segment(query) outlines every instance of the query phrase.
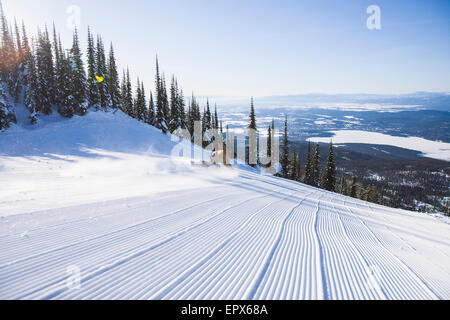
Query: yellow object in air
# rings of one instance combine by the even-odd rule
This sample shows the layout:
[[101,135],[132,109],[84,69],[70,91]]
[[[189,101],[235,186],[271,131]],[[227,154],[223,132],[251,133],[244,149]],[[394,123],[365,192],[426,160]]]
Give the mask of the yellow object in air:
[[104,80],[102,76],[96,76],[96,78],[99,84],[100,83],[104,81],[102,80]]

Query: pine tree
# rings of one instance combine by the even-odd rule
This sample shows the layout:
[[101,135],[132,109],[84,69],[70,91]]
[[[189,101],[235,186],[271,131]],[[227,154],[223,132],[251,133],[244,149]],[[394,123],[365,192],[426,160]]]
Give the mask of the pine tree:
[[370,202],[374,203],[378,203],[378,191],[376,187],[376,186],[371,185],[368,189],[367,196],[367,201]]
[[296,181],[298,177],[298,171],[297,173],[298,167],[297,153],[294,151],[293,150],[289,166],[289,173],[288,178],[292,180]]
[[296,171],[297,176],[295,180],[299,182],[301,182],[301,164],[300,155],[297,155],[297,161],[296,165],[297,167]]
[[146,122],[148,117],[147,112],[145,97],[145,90],[143,86],[138,79],[137,82],[136,93],[136,97],[134,101],[134,115],[137,120]]
[[127,67],[127,72],[123,74],[121,94],[122,98],[122,108],[123,112],[131,117],[134,117],[133,108],[133,104],[132,87],[130,77],[129,69]]
[[308,142],[308,146],[306,158],[305,168],[304,183],[312,186],[314,184],[313,171],[313,164],[312,155],[311,144],[312,143]]
[[323,184],[323,188],[326,190],[331,191],[335,191],[336,177],[336,167],[334,161],[334,157],[333,146],[332,142],[330,142],[329,151],[328,157],[326,165],[324,179]]
[[110,99],[111,107],[115,109],[122,109],[122,100],[119,82],[119,77],[112,43],[111,42],[110,49],[108,58],[107,75],[107,80],[106,78],[107,84],[108,94]]
[[166,109],[166,98],[164,81],[160,74],[159,66],[158,57],[156,57],[156,77],[155,81],[156,95],[156,110],[155,127],[159,129],[165,134],[169,130],[168,125],[168,120],[167,116],[168,116]]
[[179,90],[177,94],[178,116],[179,114],[180,127],[181,129],[185,129],[187,128],[186,117],[185,104],[184,95],[182,89],[179,89]]
[[104,80],[100,82],[97,82],[99,98],[99,103],[100,107],[106,110],[111,107],[111,99],[108,92],[108,85],[109,81],[107,71],[105,52],[103,42],[100,36],[98,34],[97,38],[96,57],[96,75],[103,78]]
[[40,104],[39,100],[38,83],[38,79],[35,60],[34,55],[30,54],[27,59],[27,68],[28,72],[27,79],[27,84],[25,94],[24,103],[30,114],[29,118],[31,124],[35,124],[38,119],[37,119],[39,112],[39,108]]
[[340,185],[339,192],[344,195],[347,195],[347,189],[346,180],[344,174],[342,173],[340,180]]
[[399,208],[400,206],[400,202],[399,195],[398,191],[394,191],[394,195],[392,201],[392,207],[395,208]]
[[312,162],[313,185],[313,186],[318,187],[320,186],[320,149],[319,144],[316,144],[313,155]]
[[55,87],[55,102],[58,108],[58,112],[64,117],[72,117],[74,113],[73,88],[73,82],[72,71],[70,63],[68,59],[63,51],[61,44],[60,39],[56,37],[56,31],[54,31],[55,77],[56,82]]
[[85,115],[87,111],[86,104],[86,76],[80,48],[79,43],[78,31],[76,29],[74,30],[72,47],[70,51],[70,64],[72,69],[73,81],[73,102],[74,112],[79,115]]
[[215,129],[219,129],[219,121],[217,109],[217,104],[215,104],[214,116],[213,120],[214,118],[213,127]]
[[211,142],[212,136],[211,138],[210,132],[212,125],[211,113],[210,111],[209,100],[207,99],[206,109],[204,110],[202,120],[202,134],[204,138],[203,139],[203,147],[204,147],[208,146]]
[[283,148],[283,150],[282,155],[280,161],[282,172],[282,176],[286,178],[288,177],[289,171],[289,151],[288,142],[289,144],[288,137],[288,131],[287,118],[287,114],[286,116],[284,126]]
[[153,99],[153,95],[151,91],[150,90],[150,95],[148,117],[148,123],[153,126],[155,125],[155,108]]
[[10,127],[10,123],[12,122],[16,122],[16,119],[14,111],[12,105],[8,102],[6,94],[2,82],[0,82],[0,130],[2,130]]
[[350,186],[350,197],[356,198],[357,196],[357,188],[355,175],[353,173],[352,180]]
[[52,112],[51,106],[55,101],[55,78],[53,58],[52,49],[47,30],[46,27],[44,33],[39,32],[38,37],[38,42],[36,52],[36,62],[38,78],[38,89],[40,106],[39,107],[41,113],[48,115]]
[[178,105],[179,101],[177,96],[178,92],[178,88],[177,83],[174,76],[172,76],[170,91],[170,115],[169,132],[173,133],[174,132],[181,126],[180,122],[179,107]]
[[87,99],[88,107],[94,108],[98,110],[100,106],[99,88],[97,79],[96,78],[97,69],[96,60],[96,54],[94,42],[93,37],[88,26],[88,37],[87,60],[88,64],[87,87]]
[[254,101],[252,96],[251,101],[251,105],[249,119],[249,124],[248,128],[256,131],[257,130],[256,121],[254,105]]
[[23,79],[23,67],[24,69],[23,61],[24,55],[22,49],[21,39],[19,31],[16,21],[14,19],[15,33],[16,43],[16,47],[14,51],[15,53],[15,58],[14,65],[12,69],[11,76],[12,84],[10,88],[10,91],[15,103],[19,102],[20,95],[22,91]]

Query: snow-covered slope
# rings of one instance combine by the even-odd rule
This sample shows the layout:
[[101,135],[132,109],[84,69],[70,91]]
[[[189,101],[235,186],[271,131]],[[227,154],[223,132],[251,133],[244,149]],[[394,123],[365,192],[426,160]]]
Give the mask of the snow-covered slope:
[[86,117],[60,121],[57,116],[47,118],[39,127],[16,126],[0,135],[0,298],[5,299],[450,299],[450,226],[447,219],[378,206],[285,180],[235,168],[206,168],[191,166],[189,161],[169,157],[177,143],[152,128],[117,113],[90,112]]

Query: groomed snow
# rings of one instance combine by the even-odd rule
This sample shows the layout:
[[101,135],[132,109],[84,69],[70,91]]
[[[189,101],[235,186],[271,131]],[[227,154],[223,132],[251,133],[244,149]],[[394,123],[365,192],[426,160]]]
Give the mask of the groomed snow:
[[405,137],[393,136],[381,133],[357,130],[338,130],[334,131],[330,131],[334,135],[331,137],[315,137],[307,139],[312,142],[327,143],[332,139],[334,143],[342,144],[347,143],[357,143],[383,145],[393,146],[420,152],[422,156],[441,160],[450,161],[450,143],[429,140],[417,137]]
[[[13,128],[10,132],[0,133],[0,247],[0,299],[450,299],[450,226],[447,218],[393,209],[371,204],[285,180],[235,168],[193,167],[183,159],[171,159],[169,155],[175,143],[152,128],[118,114],[114,115],[97,112],[86,117],[45,123],[38,128]],[[77,274],[80,280],[80,287],[74,286]]]

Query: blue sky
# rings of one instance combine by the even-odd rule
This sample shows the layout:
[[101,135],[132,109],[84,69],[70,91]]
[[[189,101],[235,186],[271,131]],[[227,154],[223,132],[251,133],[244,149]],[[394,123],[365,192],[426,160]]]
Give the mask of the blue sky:
[[[113,41],[120,66],[129,66],[134,78],[139,75],[149,89],[153,87],[154,59],[158,53],[162,69],[168,78],[174,72],[188,95],[192,90],[199,96],[262,96],[309,93],[405,93],[419,91],[450,91],[450,1],[380,0],[317,0],[311,1],[289,0],[212,0],[208,1],[192,0],[122,0],[1,0],[7,17],[25,21],[29,34],[34,34],[38,25],[55,23],[67,48],[71,43],[71,30],[66,26],[70,15],[65,11],[72,5],[79,6],[82,40],[84,46],[88,24],[95,33],[100,33],[106,43]],[[381,8],[381,30],[367,30],[367,7],[374,4]]]

